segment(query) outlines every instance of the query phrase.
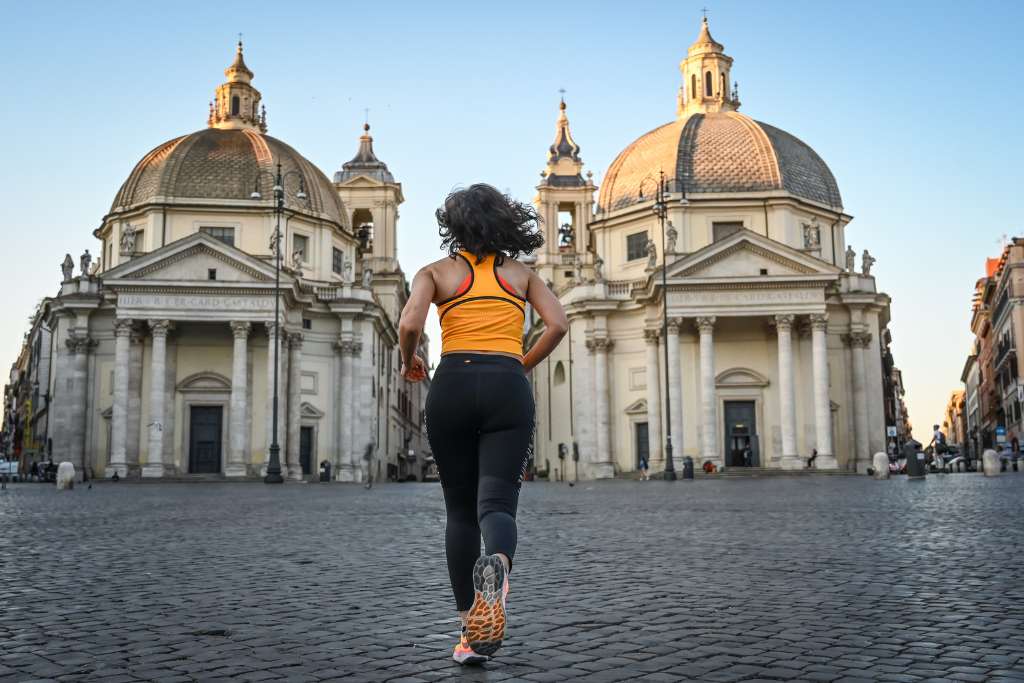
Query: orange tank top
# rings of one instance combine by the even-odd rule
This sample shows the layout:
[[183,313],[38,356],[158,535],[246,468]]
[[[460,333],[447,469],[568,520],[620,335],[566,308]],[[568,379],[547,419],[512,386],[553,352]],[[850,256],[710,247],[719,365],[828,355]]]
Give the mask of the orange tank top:
[[476,257],[469,252],[461,251],[455,255],[467,263],[471,271],[453,296],[437,304],[442,336],[442,353],[454,351],[496,351],[522,356],[522,338],[525,314],[525,299],[497,273],[496,253],[486,256],[480,263],[476,263]]

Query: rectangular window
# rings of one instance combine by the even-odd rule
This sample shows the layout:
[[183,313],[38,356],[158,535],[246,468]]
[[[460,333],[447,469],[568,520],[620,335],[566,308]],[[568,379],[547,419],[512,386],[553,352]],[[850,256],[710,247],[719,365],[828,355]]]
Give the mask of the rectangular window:
[[232,227],[200,227],[200,231],[209,235],[215,239],[229,246],[235,246],[235,229]]
[[332,250],[332,272],[341,276],[343,268],[344,255],[343,251],[335,247]]
[[739,231],[744,227],[743,222],[729,221],[731,222],[713,222],[713,241],[716,242],[726,238],[726,237]]
[[312,323],[311,319],[309,319],[303,318],[302,323],[302,325],[303,329],[307,330],[311,330],[312,328]]
[[647,254],[646,248],[648,239],[646,231],[627,235],[627,260],[634,260],[644,258]]
[[302,262],[308,262],[308,237],[297,234],[293,236],[293,254],[300,254]]

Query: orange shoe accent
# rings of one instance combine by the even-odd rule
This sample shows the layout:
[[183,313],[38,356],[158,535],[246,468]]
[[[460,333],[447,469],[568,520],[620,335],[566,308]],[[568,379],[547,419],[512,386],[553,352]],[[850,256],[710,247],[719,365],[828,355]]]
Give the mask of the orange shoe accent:
[[475,652],[469,645],[465,632],[463,631],[459,642],[456,646],[453,653],[453,660],[460,664],[467,665],[481,664],[487,661],[488,657]]
[[507,592],[507,585],[505,567],[497,555],[487,555],[479,558],[474,566],[473,575],[475,594],[474,602],[467,615],[466,638],[472,650],[478,654],[490,656],[499,649],[505,636],[506,622],[505,599]]

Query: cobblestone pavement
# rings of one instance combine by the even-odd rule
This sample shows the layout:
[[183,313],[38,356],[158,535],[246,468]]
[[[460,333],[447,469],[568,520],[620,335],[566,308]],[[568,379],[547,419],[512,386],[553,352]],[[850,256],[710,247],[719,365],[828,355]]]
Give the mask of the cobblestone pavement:
[[0,494],[4,541],[0,549],[0,682],[41,679],[97,681],[331,680],[430,681],[442,679],[552,681],[719,681],[794,680],[821,681],[1024,681],[1024,473],[992,479],[974,475],[929,476],[926,482],[872,481],[865,477],[780,478],[685,482],[526,483],[521,500],[520,545],[509,598],[511,632],[498,658],[477,670],[462,670],[449,659],[457,627],[443,556],[443,507],[438,484],[392,484],[368,490],[353,485],[171,484],[104,484],[63,493],[40,484],[14,484]]

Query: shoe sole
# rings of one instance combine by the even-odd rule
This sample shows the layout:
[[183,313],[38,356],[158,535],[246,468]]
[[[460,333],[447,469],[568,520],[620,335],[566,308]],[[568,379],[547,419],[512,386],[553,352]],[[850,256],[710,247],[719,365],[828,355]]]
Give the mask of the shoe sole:
[[461,665],[469,665],[469,666],[482,664],[488,661],[488,657],[478,654],[474,652],[461,658],[457,655],[453,654],[453,660]]
[[475,592],[474,602],[468,613],[466,637],[471,649],[479,655],[490,656],[500,648],[505,634],[506,616],[502,598],[502,594],[505,577],[505,568],[500,558],[496,554],[479,557],[472,572]]

